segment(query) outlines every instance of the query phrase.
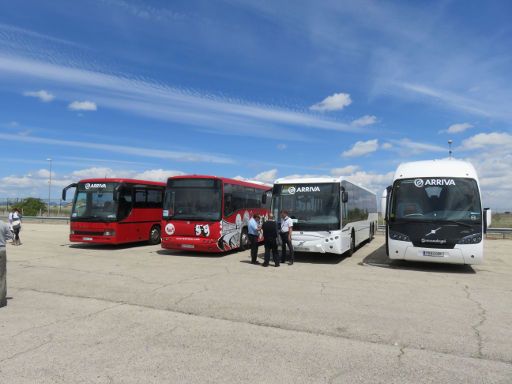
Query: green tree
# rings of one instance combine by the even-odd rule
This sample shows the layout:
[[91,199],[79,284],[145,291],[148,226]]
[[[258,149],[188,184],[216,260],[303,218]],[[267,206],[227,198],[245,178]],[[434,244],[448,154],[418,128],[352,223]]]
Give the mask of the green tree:
[[24,199],[21,203],[16,204],[16,208],[18,208],[23,215],[28,216],[37,216],[40,212],[43,213],[47,211],[47,204],[40,199],[36,198],[30,198],[32,197]]

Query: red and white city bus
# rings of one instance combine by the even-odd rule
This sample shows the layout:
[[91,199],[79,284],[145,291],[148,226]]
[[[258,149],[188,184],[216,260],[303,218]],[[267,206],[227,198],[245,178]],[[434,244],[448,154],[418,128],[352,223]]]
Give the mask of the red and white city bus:
[[163,196],[165,188],[165,183],[119,178],[100,178],[96,179],[87,179],[68,185],[62,192],[62,199],[65,200],[67,189],[76,188],[72,207],[70,222],[70,242],[76,242],[106,244],[117,244],[147,241],[151,244],[159,244],[161,236],[161,220]]
[[249,220],[254,214],[258,214],[263,218],[268,216],[270,206],[271,186],[255,182],[249,182],[220,177],[199,175],[185,175],[168,178],[164,201],[162,228],[162,248],[169,249],[193,250],[207,252],[222,252],[235,249],[245,249],[249,246],[247,229]]

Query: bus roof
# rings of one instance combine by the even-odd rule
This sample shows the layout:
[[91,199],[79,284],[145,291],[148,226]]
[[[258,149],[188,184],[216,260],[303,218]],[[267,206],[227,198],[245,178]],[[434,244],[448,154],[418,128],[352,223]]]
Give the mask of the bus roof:
[[79,183],[115,183],[138,184],[143,184],[157,186],[165,186],[165,182],[160,182],[144,180],[124,178],[91,178],[89,179],[84,179],[79,181]]
[[168,178],[168,180],[175,179],[188,179],[192,178],[203,179],[215,179],[223,181],[225,183],[227,183],[249,187],[257,188],[263,190],[268,190],[272,188],[272,185],[257,181],[243,180],[235,179],[231,178],[221,177],[210,175],[181,175],[177,176],[173,176]]
[[397,169],[394,176],[393,181],[400,179],[424,177],[454,177],[471,178],[478,181],[477,172],[471,163],[464,161],[453,159],[441,159],[437,160],[433,160],[409,162],[400,164]]
[[338,177],[320,177],[298,178],[281,178],[276,180],[273,184],[304,184],[325,183],[340,183],[343,181],[351,182],[350,183],[373,194],[376,193],[344,176]]

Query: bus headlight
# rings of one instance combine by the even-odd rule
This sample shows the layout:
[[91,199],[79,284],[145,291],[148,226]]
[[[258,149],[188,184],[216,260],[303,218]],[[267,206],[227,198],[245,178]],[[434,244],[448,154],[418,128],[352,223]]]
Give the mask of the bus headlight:
[[115,231],[113,230],[105,230],[103,234],[105,236],[111,236],[111,237],[115,236]]
[[395,240],[402,241],[406,241],[410,242],[410,239],[408,235],[402,234],[403,233],[393,231],[389,231],[389,235],[390,239]]
[[477,233],[475,234],[469,235],[462,238],[456,243],[458,244],[473,244],[480,243],[482,240],[482,235],[481,233]]

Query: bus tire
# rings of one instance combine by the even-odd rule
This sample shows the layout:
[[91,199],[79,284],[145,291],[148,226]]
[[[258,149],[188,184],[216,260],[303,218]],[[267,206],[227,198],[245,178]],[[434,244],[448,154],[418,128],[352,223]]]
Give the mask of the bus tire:
[[347,253],[348,257],[350,257],[354,254],[355,250],[355,234],[353,230],[351,233],[350,247]]
[[247,228],[243,228],[240,237],[240,241],[239,250],[242,251],[249,249],[249,241],[248,230]]
[[160,226],[156,225],[154,225],[151,229],[149,235],[149,239],[148,241],[150,245],[155,245],[160,243],[161,241],[161,233]]

